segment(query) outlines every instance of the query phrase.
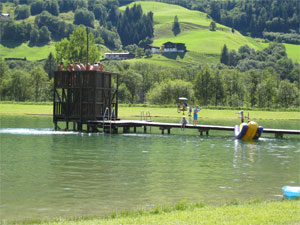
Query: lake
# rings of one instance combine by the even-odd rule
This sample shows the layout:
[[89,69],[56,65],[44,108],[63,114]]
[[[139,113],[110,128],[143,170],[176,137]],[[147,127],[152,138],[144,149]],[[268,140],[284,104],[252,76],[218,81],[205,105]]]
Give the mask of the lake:
[[[42,218],[84,216],[91,215],[104,215],[129,209],[148,208],[164,204],[171,205],[182,200],[218,204],[237,200],[241,201],[250,199],[277,200],[282,198],[281,188],[286,185],[300,186],[299,174],[300,168],[300,147],[299,136],[286,136],[282,139],[275,139],[273,135],[267,135],[263,134],[259,141],[246,142],[234,139],[233,132],[210,132],[210,136],[200,136],[197,131],[186,131],[174,130],[171,135],[161,135],[159,131],[152,128],[151,134],[144,134],[142,127],[137,134],[132,133],[112,135],[108,134],[92,134],[72,132],[54,131],[51,117],[33,116],[1,116],[1,126],[0,130],[1,144],[1,155],[0,220],[22,220],[30,218]],[[267,128],[299,129],[299,121],[260,121],[260,126],[267,124]],[[209,124],[214,124],[219,122],[206,120],[198,123]],[[221,125],[234,125],[232,121],[223,121]]]

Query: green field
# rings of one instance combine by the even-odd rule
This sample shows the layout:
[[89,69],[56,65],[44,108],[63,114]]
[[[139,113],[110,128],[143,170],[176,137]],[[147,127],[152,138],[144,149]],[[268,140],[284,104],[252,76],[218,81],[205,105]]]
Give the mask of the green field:
[[[126,105],[119,105],[119,118],[123,119],[130,118],[140,119],[141,111],[145,111],[149,110],[154,120],[159,117],[172,119],[176,118],[180,119],[182,116],[182,114],[177,112],[176,104],[173,108],[165,108],[157,106],[149,106],[145,105],[130,107]],[[53,110],[52,103],[42,104],[28,103],[30,104],[22,103],[14,103],[0,102],[0,115],[29,115],[27,114],[39,115],[52,116]],[[277,111],[256,111],[244,111],[247,113],[249,112],[251,119],[264,119],[275,120],[273,119],[283,120],[287,119],[292,120],[300,120],[300,113],[296,111],[283,112]],[[207,109],[203,108],[199,114],[199,118],[220,119],[238,119],[239,115],[237,114],[238,110],[227,110]]]
[[44,59],[46,59],[51,51],[54,55],[55,53],[55,47],[53,43],[49,44],[50,45],[45,45],[41,47],[35,46],[32,47],[28,46],[28,43],[22,43],[21,45],[14,47],[5,47],[5,46],[1,44],[0,47],[0,57],[9,58],[22,58],[26,57],[27,60],[34,61]]

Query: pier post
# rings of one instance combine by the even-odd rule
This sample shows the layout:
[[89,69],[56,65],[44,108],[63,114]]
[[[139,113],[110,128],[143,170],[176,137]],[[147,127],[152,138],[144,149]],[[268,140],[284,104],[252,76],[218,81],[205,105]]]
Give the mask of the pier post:
[[82,123],[78,122],[77,125],[77,129],[78,131],[82,131]]
[[145,125],[144,127],[144,133],[148,132],[147,131],[147,127]]
[[66,124],[66,128],[64,129],[69,130],[69,122],[67,120]]
[[283,138],[283,133],[275,133],[275,138]]
[[123,129],[123,133],[129,133],[130,131],[130,127],[124,126]]
[[165,128],[163,127],[158,128],[162,131],[162,136],[164,133]]
[[134,126],[134,133],[136,133],[136,126]]
[[209,129],[205,129],[202,128],[198,129],[200,133],[200,136],[203,136],[203,132],[206,132],[206,135],[207,137],[209,133]]
[[73,121],[73,131],[76,131],[76,123],[77,122]]
[[168,128],[168,134],[172,133],[171,132],[171,128]]

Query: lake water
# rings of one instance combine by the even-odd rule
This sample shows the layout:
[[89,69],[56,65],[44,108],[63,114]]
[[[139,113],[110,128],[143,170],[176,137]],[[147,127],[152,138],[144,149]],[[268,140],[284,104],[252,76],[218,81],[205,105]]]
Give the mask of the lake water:
[[[166,204],[173,204],[182,200],[193,202],[217,203],[237,200],[260,199],[266,200],[281,199],[282,193],[281,188],[285,185],[300,186],[300,147],[299,136],[286,136],[282,139],[276,139],[271,135],[263,135],[259,141],[253,142],[247,142],[235,140],[231,132],[211,132],[210,136],[201,136],[195,131],[184,131],[176,130],[170,135],[163,135],[153,129],[150,134],[144,134],[142,128],[138,134],[131,133],[114,135],[106,134],[91,134],[71,132],[53,131],[52,117],[12,116],[1,116],[1,126],[0,130],[1,144],[1,166],[0,175],[1,179],[0,194],[0,220],[23,220],[29,218],[37,218],[66,217],[90,215],[103,215],[127,209],[146,208]],[[271,127],[272,121],[261,121],[260,124],[270,124],[267,128],[299,129],[299,121],[276,121],[276,127]],[[234,125],[230,120],[221,125]],[[205,121],[205,125],[216,121]]]

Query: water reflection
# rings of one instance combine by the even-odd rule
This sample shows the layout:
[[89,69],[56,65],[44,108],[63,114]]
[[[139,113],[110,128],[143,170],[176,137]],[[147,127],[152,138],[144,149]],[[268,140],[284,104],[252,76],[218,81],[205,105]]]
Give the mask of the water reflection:
[[244,140],[235,139],[234,142],[234,148],[233,167],[235,168],[247,166],[249,166],[249,163],[253,163],[257,161],[258,155],[258,141],[251,140],[249,141],[242,141]]

